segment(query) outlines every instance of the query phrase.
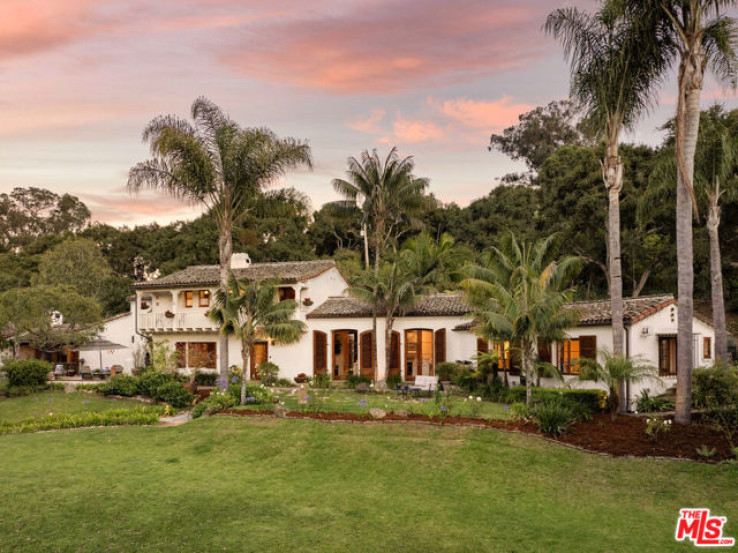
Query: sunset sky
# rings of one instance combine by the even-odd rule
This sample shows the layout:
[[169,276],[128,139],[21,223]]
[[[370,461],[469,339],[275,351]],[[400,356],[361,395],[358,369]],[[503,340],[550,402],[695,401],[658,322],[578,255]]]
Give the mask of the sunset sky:
[[[309,195],[313,208],[337,198],[329,182],[344,175],[346,159],[372,147],[385,154],[391,145],[398,145],[401,155],[414,155],[417,175],[431,178],[431,190],[441,201],[465,204],[488,193],[501,175],[521,167],[487,148],[490,134],[516,122],[518,114],[568,94],[568,75],[559,46],[540,31],[546,16],[553,8],[571,5],[592,9],[595,1],[511,0],[157,0],[1,0],[0,5],[0,191],[32,186],[78,195],[91,208],[94,220],[115,224],[164,223],[197,215],[201,212],[155,192],[133,197],[125,190],[128,168],[149,156],[140,133],[151,117],[168,112],[189,118],[189,106],[198,95],[208,96],[243,126],[268,126],[280,135],[310,140],[315,161],[314,171],[291,172],[283,182]],[[662,135],[655,130],[674,111],[674,83],[666,84],[658,107],[627,140],[658,144]],[[736,96],[708,80],[703,95],[703,107],[717,100],[738,108]]]

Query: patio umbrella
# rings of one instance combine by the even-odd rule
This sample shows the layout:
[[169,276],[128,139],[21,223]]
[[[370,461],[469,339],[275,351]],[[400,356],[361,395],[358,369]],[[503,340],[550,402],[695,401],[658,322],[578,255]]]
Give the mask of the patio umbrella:
[[121,349],[128,347],[102,338],[99,338],[91,342],[74,348],[79,352],[86,351],[98,351],[99,353],[100,372],[103,372],[102,351],[107,350],[111,351]]

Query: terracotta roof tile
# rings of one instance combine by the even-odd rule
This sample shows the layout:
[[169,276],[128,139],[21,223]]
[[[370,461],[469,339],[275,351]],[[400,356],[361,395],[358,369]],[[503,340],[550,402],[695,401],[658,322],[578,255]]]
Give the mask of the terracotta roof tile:
[[[279,278],[283,284],[292,284],[315,277],[336,266],[334,260],[317,260],[313,261],[264,263],[252,263],[249,267],[234,269],[234,273],[238,279],[248,278],[255,280],[262,280],[268,278]],[[216,286],[219,281],[219,269],[217,265],[199,265],[188,267],[182,270],[161,278],[151,281],[132,284],[134,288],[146,290],[151,289],[172,288],[192,286]]]
[[[401,315],[411,317],[428,316],[463,316],[469,314],[471,311],[468,305],[459,294],[436,294],[432,295],[419,297],[415,304]],[[364,318],[372,316],[372,310],[369,305],[351,297],[335,296],[329,298],[309,314],[306,318]],[[378,314],[384,317],[384,309]]]

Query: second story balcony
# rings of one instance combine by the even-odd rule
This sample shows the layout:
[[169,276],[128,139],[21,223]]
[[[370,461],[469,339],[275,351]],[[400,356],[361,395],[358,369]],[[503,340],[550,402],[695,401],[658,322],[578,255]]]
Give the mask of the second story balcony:
[[217,331],[218,329],[208,318],[204,312],[169,313],[158,312],[156,313],[140,313],[138,316],[138,330],[141,332],[166,332],[207,331]]

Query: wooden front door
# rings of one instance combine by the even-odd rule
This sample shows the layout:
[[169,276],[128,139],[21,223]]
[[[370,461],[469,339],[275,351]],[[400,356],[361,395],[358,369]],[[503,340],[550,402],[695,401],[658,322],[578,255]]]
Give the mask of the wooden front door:
[[354,330],[338,330],[332,332],[332,341],[333,345],[332,352],[332,375],[334,380],[345,380],[349,376],[355,373],[357,357],[357,332]]
[[264,363],[268,361],[268,342],[255,342],[250,353],[250,364],[251,380],[258,380],[260,377],[257,369]]
[[434,334],[432,330],[422,329],[405,330],[405,366],[406,372],[405,379],[409,381],[414,381],[415,377],[419,375],[428,376],[434,376]]

